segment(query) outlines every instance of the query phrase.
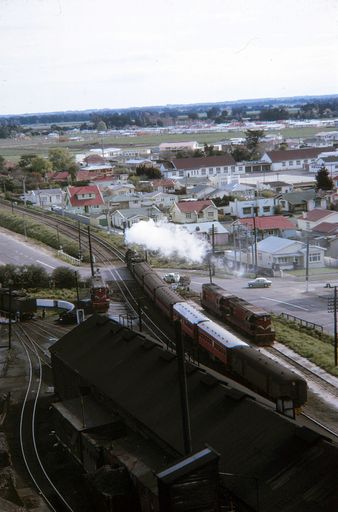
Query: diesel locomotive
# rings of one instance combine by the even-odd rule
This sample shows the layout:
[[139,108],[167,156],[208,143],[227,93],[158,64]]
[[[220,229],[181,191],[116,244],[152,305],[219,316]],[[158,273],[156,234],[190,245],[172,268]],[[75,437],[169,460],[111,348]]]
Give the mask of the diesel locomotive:
[[198,348],[207,352],[213,359],[222,364],[225,371],[235,380],[244,384],[249,388],[277,403],[280,409],[287,407],[291,403],[293,408],[298,408],[307,401],[307,383],[303,378],[272,360],[227,330],[211,320],[191,304],[186,301],[166,284],[154,270],[134,251],[128,250],[126,254],[126,264],[134,277],[146,294],[168,319],[173,321],[180,320],[182,334]]
[[246,334],[256,345],[271,345],[275,338],[275,331],[272,325],[271,315],[263,309],[258,306],[249,303],[245,300],[234,295],[228,292],[218,285],[211,283],[202,284],[201,304],[204,308],[214,314],[223,322]]

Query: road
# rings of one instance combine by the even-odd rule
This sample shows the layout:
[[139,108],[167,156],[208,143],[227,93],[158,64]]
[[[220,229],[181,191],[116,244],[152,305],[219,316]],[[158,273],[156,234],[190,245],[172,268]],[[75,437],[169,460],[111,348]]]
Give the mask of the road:
[[52,272],[57,266],[63,265],[73,267],[66,263],[62,263],[56,258],[52,256],[52,252],[30,242],[26,242],[23,236],[18,235],[4,230],[0,227],[0,264],[2,265],[6,264],[21,265],[39,265],[45,268],[48,272]]
[[[305,281],[299,281],[293,277],[275,278],[270,278],[273,285],[269,288],[248,288],[247,284],[248,280],[247,278],[236,276],[231,277],[218,274],[211,279],[214,283],[220,285],[228,291],[268,311],[277,314],[286,313],[307,321],[316,323],[323,326],[324,331],[333,334],[334,328],[333,313],[328,313],[327,308],[327,301],[328,297],[333,295],[333,290],[324,288],[325,284],[330,281],[326,275],[314,281],[310,280],[307,288]],[[209,276],[196,271],[197,272],[189,272],[191,279],[191,290],[201,293],[202,283],[209,282]],[[185,273],[187,272],[175,269],[159,270],[161,276],[170,271]]]
[[[318,279],[309,281],[308,290],[304,281],[299,281],[292,277],[276,278],[271,278],[273,282],[271,288],[253,289],[247,287],[247,278],[236,276],[230,277],[218,272],[213,281],[232,293],[273,313],[278,314],[283,312],[323,326],[323,329],[333,335],[334,330],[333,314],[327,312],[327,298],[333,294],[332,290],[324,288],[325,284],[330,281],[326,275]],[[86,266],[80,269],[54,257],[52,251],[37,245],[30,241],[26,242],[23,237],[0,228],[0,264],[27,265],[36,264],[40,265],[50,273],[58,266],[67,266],[79,271],[85,276],[89,275],[90,271]],[[189,273],[191,277],[191,289],[199,293],[204,282],[209,282],[209,276],[197,271]],[[187,273],[176,269],[166,269],[159,272],[162,276],[169,271]],[[337,279],[331,278],[332,282]]]

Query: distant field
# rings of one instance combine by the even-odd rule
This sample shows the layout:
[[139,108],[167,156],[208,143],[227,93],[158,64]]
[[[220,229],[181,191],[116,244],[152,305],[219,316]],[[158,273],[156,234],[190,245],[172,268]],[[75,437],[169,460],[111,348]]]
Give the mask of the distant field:
[[[240,131],[232,131],[230,132],[197,133],[179,134],[144,134],[131,137],[129,136],[119,136],[91,134],[83,134],[83,141],[75,141],[67,140],[60,142],[39,136],[24,140],[0,139],[0,155],[5,157],[14,161],[18,161],[21,155],[25,155],[31,153],[47,156],[49,149],[63,147],[68,148],[71,152],[76,153],[86,152],[91,148],[97,148],[113,146],[120,147],[157,146],[162,142],[169,142],[188,141],[195,140],[201,144],[205,143],[210,144],[218,142],[226,139],[244,137],[244,132]],[[320,131],[332,131],[336,128],[323,128],[321,129],[312,127],[310,128],[291,128],[267,133],[281,135],[286,138],[302,138],[311,137]]]

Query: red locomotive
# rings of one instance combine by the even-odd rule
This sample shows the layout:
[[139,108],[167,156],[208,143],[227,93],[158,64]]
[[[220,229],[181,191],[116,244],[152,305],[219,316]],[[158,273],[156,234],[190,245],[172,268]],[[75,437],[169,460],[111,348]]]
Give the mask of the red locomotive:
[[205,351],[215,360],[221,362],[223,369],[235,379],[257,392],[278,403],[291,400],[296,408],[307,402],[307,385],[305,380],[283,366],[270,359],[259,351],[240,339],[234,334],[212,321],[170,288],[140,256],[140,255],[129,249],[126,254],[126,261],[129,269],[146,294],[169,320],[180,320],[182,333],[195,348],[199,347]]
[[201,304],[204,308],[217,316],[224,322],[248,335],[250,339],[258,345],[269,345],[275,340],[275,331],[272,325],[271,316],[265,310],[229,293],[221,287],[212,283],[202,284]]
[[108,311],[110,302],[109,297],[109,288],[104,282],[98,270],[95,275],[91,279],[90,297],[92,302],[92,308],[94,312],[103,313]]

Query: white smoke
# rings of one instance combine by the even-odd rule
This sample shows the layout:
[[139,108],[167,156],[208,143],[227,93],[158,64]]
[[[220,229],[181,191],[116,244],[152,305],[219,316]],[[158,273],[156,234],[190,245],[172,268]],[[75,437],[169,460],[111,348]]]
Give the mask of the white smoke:
[[195,235],[191,234],[181,226],[165,222],[155,222],[151,219],[148,221],[141,221],[135,224],[125,232],[125,241],[127,245],[137,244],[148,250],[158,251],[163,257],[177,257],[195,263],[201,263],[205,257],[207,253],[211,248],[210,244],[206,241],[199,238]]

